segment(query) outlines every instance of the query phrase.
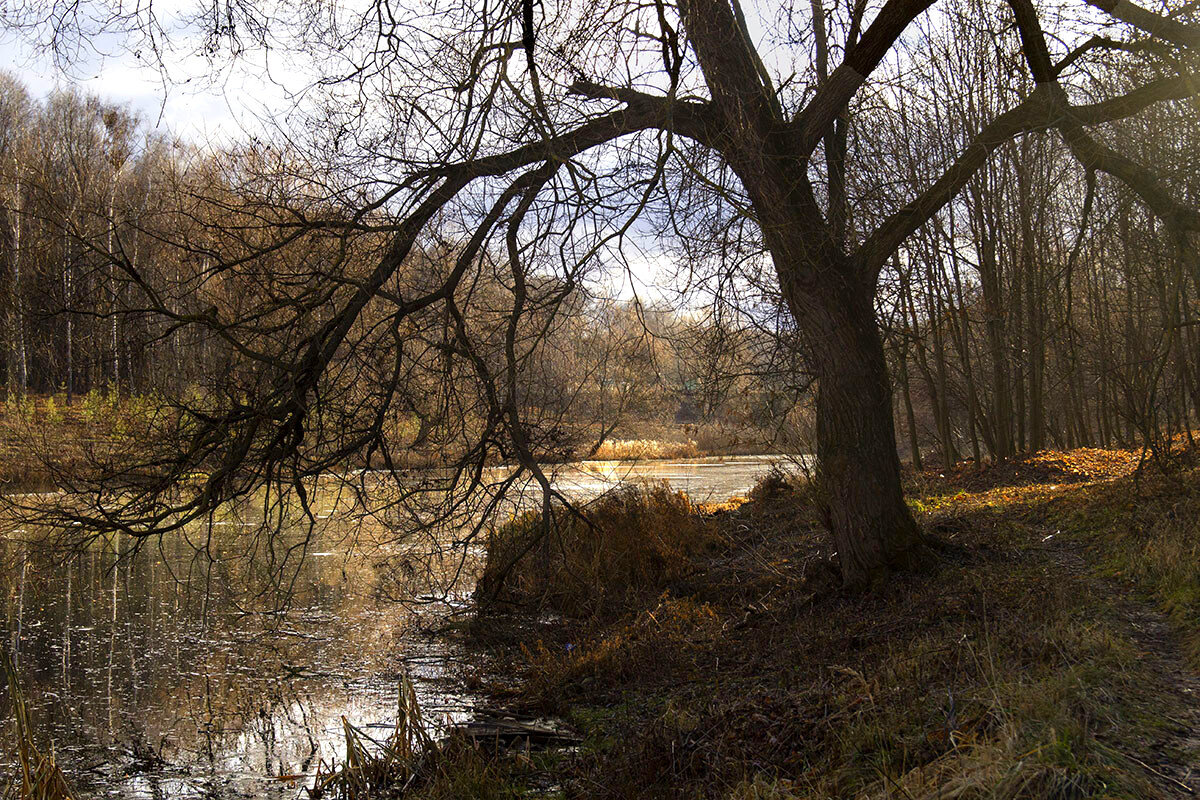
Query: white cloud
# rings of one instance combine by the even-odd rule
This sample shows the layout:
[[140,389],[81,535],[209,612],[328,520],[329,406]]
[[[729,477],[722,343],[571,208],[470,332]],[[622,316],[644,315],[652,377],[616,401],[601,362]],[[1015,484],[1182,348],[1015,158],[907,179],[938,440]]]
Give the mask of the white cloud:
[[74,87],[109,101],[126,104],[138,112],[152,129],[171,132],[189,141],[228,141],[262,129],[261,120],[285,114],[291,106],[288,93],[302,90],[307,82],[304,70],[276,68],[259,52],[234,60],[224,59],[218,68],[186,41],[178,41],[172,53],[164,54],[161,65],[121,46],[115,36],[97,37],[81,43],[64,69],[49,49],[10,33],[0,36],[0,70],[14,74],[35,97],[44,97],[57,88]]

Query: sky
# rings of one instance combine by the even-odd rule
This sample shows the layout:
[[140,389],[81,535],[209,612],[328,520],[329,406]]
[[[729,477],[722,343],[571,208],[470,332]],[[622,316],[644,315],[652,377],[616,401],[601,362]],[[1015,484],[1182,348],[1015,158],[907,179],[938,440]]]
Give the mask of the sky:
[[221,60],[222,72],[215,71],[207,58],[187,52],[193,49],[186,40],[178,43],[177,51],[164,58],[166,70],[123,45],[116,36],[89,37],[68,59],[55,59],[51,49],[12,32],[0,33],[0,70],[14,74],[34,97],[43,98],[56,88],[73,86],[111,102],[127,105],[139,113],[147,126],[161,133],[170,132],[190,142],[227,142],[257,129],[256,117],[284,114],[291,105],[286,77],[296,73],[266,61],[262,53],[240,60],[231,67],[227,58]]

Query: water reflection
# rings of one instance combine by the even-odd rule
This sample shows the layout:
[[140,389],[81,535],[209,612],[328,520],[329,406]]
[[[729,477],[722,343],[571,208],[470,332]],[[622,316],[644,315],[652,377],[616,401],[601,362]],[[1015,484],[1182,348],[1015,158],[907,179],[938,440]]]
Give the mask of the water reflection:
[[639,462],[606,461],[590,461],[566,465],[554,473],[554,483],[569,496],[577,497],[595,496],[623,481],[667,481],[675,488],[685,491],[696,501],[723,500],[735,495],[744,495],[762,475],[774,465],[782,462],[800,464],[802,457],[760,456],[740,456],[682,461]]
[[[56,755],[80,788],[99,797],[152,798],[295,797],[318,762],[340,756],[341,718],[384,735],[394,722],[399,676],[412,675],[426,711],[436,719],[465,716],[472,700],[459,692],[445,664],[470,657],[457,644],[429,632],[468,597],[470,568],[460,575],[443,602],[424,606],[399,604],[423,591],[419,572],[407,571],[401,583],[395,564],[405,555],[389,537],[327,503],[314,530],[298,530],[285,542],[266,542],[252,521],[231,513],[211,526],[134,552],[132,538],[115,536],[80,553],[63,553],[34,543],[36,533],[16,526],[0,539],[7,643],[22,677],[40,737],[53,737]],[[743,493],[771,463],[769,459],[741,458],[727,461],[637,465],[597,462],[558,469],[554,479],[567,494],[588,497],[625,478],[667,479],[699,496]],[[348,549],[351,538],[366,546]]]

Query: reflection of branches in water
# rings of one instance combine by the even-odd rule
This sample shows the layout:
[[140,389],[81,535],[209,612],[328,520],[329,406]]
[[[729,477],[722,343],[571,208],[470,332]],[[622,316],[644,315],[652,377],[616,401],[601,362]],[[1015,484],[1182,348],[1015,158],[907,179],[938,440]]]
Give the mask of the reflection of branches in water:
[[[130,556],[128,537],[95,544],[64,562],[61,551],[0,537],[8,616],[22,632],[11,642],[34,685],[34,694],[56,737],[70,751],[108,747],[104,760],[155,772],[158,757],[180,766],[199,761],[224,774],[238,758],[251,772],[305,769],[313,764],[320,747],[330,747],[326,729],[344,713],[375,720],[392,702],[370,687],[352,688],[354,676],[392,673],[409,618],[378,602],[376,565],[367,556],[306,558],[295,585],[287,589],[288,608],[281,611],[275,599],[244,590],[253,583],[237,571],[254,567],[244,544],[231,537],[212,537],[208,559],[196,560],[195,549],[181,538],[162,539],[158,548]],[[312,531],[313,542],[324,548],[350,534],[329,523]]]
[[[47,464],[64,494],[5,500],[24,520],[54,531],[54,543],[68,551],[116,535],[125,536],[130,556],[170,535],[184,539],[194,556],[179,579],[192,588],[196,574],[211,582],[250,581],[248,613],[281,613],[328,514],[361,523],[341,526],[340,550],[364,547],[411,562],[397,572],[430,587],[440,578],[447,598],[469,578],[473,543],[531,491],[539,491],[546,531],[553,529],[552,501],[565,502],[540,465],[596,448],[656,371],[649,310],[635,303],[623,314],[594,296],[606,269],[628,267],[619,246],[665,179],[663,163],[675,150],[671,139],[648,134],[667,123],[699,126],[695,103],[588,114],[572,132],[514,148],[501,136],[492,155],[447,161],[447,155],[401,165],[405,180],[347,190],[319,125],[289,153],[248,148],[217,163],[172,166],[163,185],[163,206],[155,220],[126,223],[156,242],[173,269],[163,274],[79,230],[67,231],[93,258],[80,269],[122,274],[130,308],[114,308],[172,340],[182,331],[197,343],[201,366],[141,414],[121,415],[115,430],[90,440],[70,469]],[[620,140],[611,160],[590,155],[591,148]],[[422,568],[416,564],[419,549],[430,558]],[[649,155],[654,167],[637,167]]]

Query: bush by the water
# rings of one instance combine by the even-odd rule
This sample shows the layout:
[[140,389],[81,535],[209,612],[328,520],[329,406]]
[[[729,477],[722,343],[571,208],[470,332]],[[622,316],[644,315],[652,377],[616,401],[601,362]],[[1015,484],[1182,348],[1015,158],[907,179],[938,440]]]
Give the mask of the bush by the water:
[[481,598],[499,597],[540,605],[565,614],[582,615],[624,610],[631,603],[657,594],[695,569],[696,557],[719,546],[717,527],[699,511],[684,493],[660,485],[623,485],[576,512],[562,507],[555,507],[548,531],[540,511],[527,511],[489,533],[485,571],[480,583]]
[[654,460],[688,458],[698,457],[702,454],[696,442],[690,439],[683,441],[665,441],[654,439],[631,439],[627,440],[609,440],[604,442],[589,456],[593,460]]

